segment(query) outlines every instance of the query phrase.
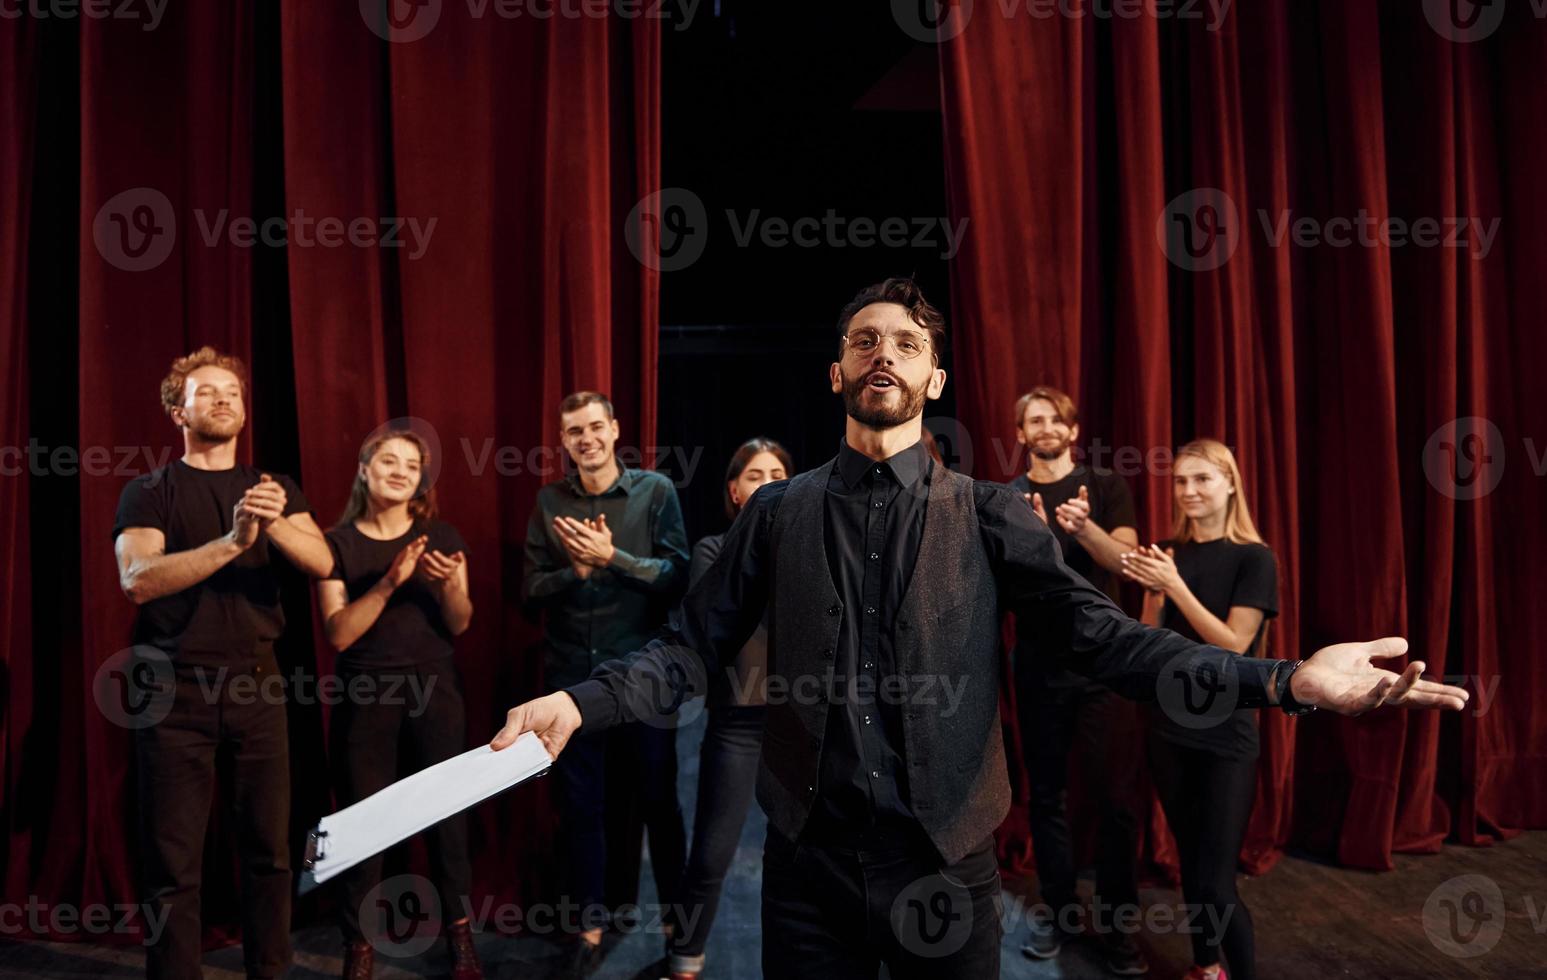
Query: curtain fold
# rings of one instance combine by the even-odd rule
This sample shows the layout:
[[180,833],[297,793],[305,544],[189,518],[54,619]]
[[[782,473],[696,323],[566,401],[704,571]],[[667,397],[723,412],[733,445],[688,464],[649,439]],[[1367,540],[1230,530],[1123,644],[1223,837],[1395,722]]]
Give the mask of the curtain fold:
[[[1126,466],[1114,447],[1131,447],[1130,461],[1199,436],[1218,437],[1236,449],[1254,516],[1279,561],[1281,613],[1268,635],[1271,656],[1298,656],[1330,641],[1404,634],[1434,675],[1471,678],[1474,706],[1458,717],[1387,712],[1357,719],[1265,715],[1257,800],[1241,859],[1246,871],[1265,871],[1289,843],[1311,848],[1353,867],[1388,868],[1393,852],[1432,851],[1447,837],[1477,843],[1545,822],[1540,721],[1547,695],[1533,651],[1542,639],[1523,592],[1525,540],[1541,541],[1540,470],[1530,450],[1542,393],[1521,381],[1522,355],[1541,350],[1541,277],[1524,272],[1544,251],[1544,194],[1526,175],[1543,158],[1541,127],[1524,122],[1544,101],[1527,68],[1545,44],[1543,24],[1516,10],[1491,39],[1458,45],[1435,31],[1415,4],[1270,1],[1232,7],[1220,25],[1179,17],[1039,17],[980,7],[940,49],[948,188],[953,220],[970,219],[971,232],[952,270],[958,406],[978,445],[1013,441],[1007,407],[1037,382],[1069,389],[1083,409],[1083,441],[1107,447],[1097,462],[1125,473],[1135,492],[1145,541],[1169,533],[1170,491],[1166,466]],[[1384,243],[1338,246],[1336,219],[1410,222],[1422,217],[1497,222],[1490,251]],[[1446,471],[1445,427],[1473,415],[1495,427],[1487,450],[1508,458],[1496,490],[1469,499],[1463,469]],[[1017,452],[976,453],[978,476],[1006,480],[1024,465]],[[1145,852],[1161,866],[1175,862],[1157,807]],[[1021,821],[1002,830],[1002,853],[1028,854]],[[1295,222],[1309,217],[1326,238],[1296,245]],[[1190,251],[1166,231],[1188,221]]]
[[[0,621],[5,623],[6,901],[137,903],[130,735],[95,708],[91,687],[98,667],[127,645],[134,609],[120,594],[109,535],[120,490],[130,477],[181,453],[178,435],[160,408],[156,389],[172,358],[206,342],[244,357],[255,370],[243,461],[292,466],[324,528],[340,515],[364,437],[393,418],[419,418],[436,435],[442,512],[469,540],[475,619],[457,645],[468,708],[468,746],[483,743],[509,706],[539,692],[538,630],[517,613],[524,527],[538,487],[562,475],[556,406],[565,393],[583,387],[614,391],[628,446],[654,443],[658,274],[630,255],[622,218],[659,183],[659,22],[652,18],[509,18],[448,3],[420,37],[400,21],[376,22],[370,5],[285,2],[275,11],[244,0],[227,4],[170,4],[159,27],[92,17],[59,27],[80,55],[80,178],[70,200],[46,201],[78,223],[79,325],[68,384],[41,393],[27,386],[28,342],[58,327],[28,316],[30,167],[59,167],[32,138],[39,29],[27,19],[0,22],[0,352],[6,382],[0,415],[3,445],[26,445],[30,403],[77,418],[79,447],[133,448],[138,468],[79,477],[79,533],[54,543],[81,594],[61,597],[60,615],[78,620],[80,637],[62,650],[30,638],[28,480],[0,480],[0,525],[5,535]],[[553,824],[543,782],[474,811],[475,899],[541,901],[554,893]],[[291,710],[295,841],[326,804],[322,707],[300,703]],[[288,583],[288,636],[306,674],[330,673],[333,659],[307,619],[308,585]],[[205,869],[206,939],[215,943],[236,933],[234,865],[214,859]],[[22,785],[22,766],[57,774]],[[217,819],[211,854],[230,853]]]

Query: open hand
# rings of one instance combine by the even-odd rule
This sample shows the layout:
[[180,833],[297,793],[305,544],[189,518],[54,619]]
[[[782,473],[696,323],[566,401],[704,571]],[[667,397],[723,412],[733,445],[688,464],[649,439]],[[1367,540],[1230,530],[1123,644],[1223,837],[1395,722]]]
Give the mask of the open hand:
[[1373,661],[1400,657],[1408,651],[1408,642],[1402,637],[1387,637],[1373,641],[1337,644],[1320,649],[1297,670],[1290,682],[1290,692],[1297,701],[1347,715],[1357,715],[1383,705],[1461,710],[1469,698],[1469,692],[1462,688],[1420,679],[1426,665],[1420,661],[1411,662],[1400,674],[1377,666]]

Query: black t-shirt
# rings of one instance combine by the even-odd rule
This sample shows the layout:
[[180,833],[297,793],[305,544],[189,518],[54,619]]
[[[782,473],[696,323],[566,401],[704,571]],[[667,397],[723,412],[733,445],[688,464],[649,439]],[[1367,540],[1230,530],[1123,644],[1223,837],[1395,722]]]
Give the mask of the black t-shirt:
[[[379,669],[397,669],[435,661],[453,654],[452,637],[441,613],[440,604],[430,587],[416,575],[393,592],[380,616],[367,631],[339,655],[336,668],[341,675]],[[398,553],[421,533],[430,537],[425,551],[437,550],[448,556],[460,550],[466,556],[468,548],[456,529],[444,521],[417,522],[402,537],[380,541],[362,534],[353,524],[340,525],[325,532],[336,563],[330,577],[344,582],[351,603],[380,582]]]
[[[141,604],[134,631],[134,643],[154,645],[183,663],[219,666],[271,656],[271,645],[285,627],[279,587],[270,560],[278,551],[270,549],[266,536],[260,535],[257,543],[208,578],[180,592]],[[114,539],[126,528],[153,528],[165,534],[165,554],[191,550],[231,532],[234,510],[242,496],[266,472],[283,487],[287,498],[285,515],[311,511],[301,489],[290,477],[244,465],[224,470],[203,470],[179,460],[131,481],[121,493],[113,530]]]
[[[1259,656],[1268,620],[1277,615],[1277,569],[1273,552],[1263,544],[1243,544],[1221,539],[1207,542],[1161,543],[1161,548],[1172,547],[1179,574],[1204,608],[1225,622],[1233,605],[1262,609],[1264,621],[1245,656]],[[1158,704],[1150,707],[1155,735],[1172,743],[1206,750],[1225,758],[1254,758],[1259,750],[1256,709],[1235,711],[1209,727],[1187,727],[1170,717]],[[1202,642],[1198,633],[1172,602],[1164,603],[1161,625],[1186,637]]]
[[[1090,519],[1108,533],[1119,527],[1136,527],[1135,505],[1126,480],[1111,471],[1096,469],[1080,464],[1061,480],[1050,483],[1033,483],[1024,472],[1011,481],[1010,486],[1019,494],[1040,493],[1047,522],[1059,545],[1064,561],[1072,570],[1118,602],[1120,582],[1118,576],[1099,565],[1088,551],[1058,523],[1055,512],[1059,505],[1078,496],[1080,486],[1086,486],[1091,507]],[[1028,643],[1035,638],[1017,636],[1016,669],[1022,672],[1023,679],[1043,683],[1055,688],[1083,686],[1088,682],[1082,676],[1054,665],[1057,658],[1044,651],[1040,654]]]

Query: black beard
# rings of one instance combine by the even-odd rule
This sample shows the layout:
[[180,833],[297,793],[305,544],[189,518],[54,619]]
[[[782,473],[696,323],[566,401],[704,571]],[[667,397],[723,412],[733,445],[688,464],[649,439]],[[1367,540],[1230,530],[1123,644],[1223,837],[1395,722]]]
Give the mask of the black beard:
[[847,414],[858,422],[874,429],[889,429],[903,424],[922,414],[928,385],[927,379],[916,388],[910,388],[892,375],[902,396],[896,407],[890,409],[883,406],[867,407],[862,401],[868,377],[875,372],[869,371],[856,378],[843,377],[842,394]]

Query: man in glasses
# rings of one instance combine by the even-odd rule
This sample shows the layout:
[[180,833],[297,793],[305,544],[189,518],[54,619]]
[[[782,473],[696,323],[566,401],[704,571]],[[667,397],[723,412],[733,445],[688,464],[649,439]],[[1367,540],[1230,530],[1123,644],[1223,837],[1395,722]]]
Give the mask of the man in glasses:
[[1385,703],[1462,707],[1466,691],[1418,679],[1423,664],[1412,664],[1400,675],[1374,667],[1372,660],[1406,651],[1400,638],[1328,647],[1303,663],[1244,658],[1137,624],[1063,563],[1052,534],[1022,497],[1005,485],[975,481],[932,462],[920,445],[924,402],[942,394],[944,319],[910,279],[891,279],[861,291],[839,316],[839,359],[828,368],[832,391],[842,396],[849,418],[836,458],[793,479],[766,485],[738,515],[713,566],[690,589],[670,630],[630,656],[599,667],[587,681],[512,709],[492,744],[498,750],[532,730],[556,756],[574,734],[669,714],[721,673],[768,611],[769,631],[768,706],[757,795],[769,818],[763,877],[763,965],[765,978],[875,978],[884,962],[892,977],[990,978],[1000,973],[1000,886],[992,835],[1008,811],[1010,795],[998,710],[1000,612],[1011,608],[1042,649],[1129,698],[1187,705],[1186,692],[1208,685],[1242,708],[1272,705],[1295,713],[1321,706],[1352,714]]

